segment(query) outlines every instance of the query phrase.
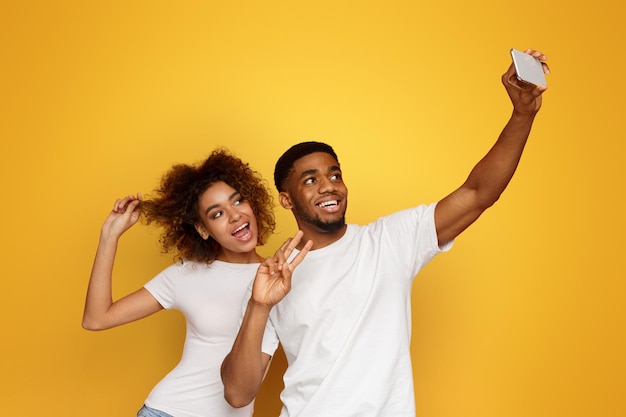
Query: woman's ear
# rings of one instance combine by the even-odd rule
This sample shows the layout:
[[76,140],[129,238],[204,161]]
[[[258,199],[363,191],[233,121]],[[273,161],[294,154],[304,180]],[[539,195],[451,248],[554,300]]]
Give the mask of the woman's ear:
[[207,240],[209,237],[210,236],[208,232],[205,228],[201,223],[195,222],[194,225],[195,228],[198,233],[202,238],[203,240]]

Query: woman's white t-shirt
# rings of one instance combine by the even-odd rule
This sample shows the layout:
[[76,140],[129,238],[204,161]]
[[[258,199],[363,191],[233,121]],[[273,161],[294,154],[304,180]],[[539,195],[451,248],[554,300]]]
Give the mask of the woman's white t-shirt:
[[163,411],[176,417],[248,417],[252,415],[253,404],[242,408],[233,408],[224,400],[224,388],[221,380],[220,369],[223,359],[230,351],[239,328],[240,311],[248,286],[254,278],[259,264],[237,264],[215,261],[209,265],[186,261],[168,267],[144,286],[165,309],[179,309],[186,319],[186,338],[181,359],[177,366],[154,387],[145,402],[148,407]]

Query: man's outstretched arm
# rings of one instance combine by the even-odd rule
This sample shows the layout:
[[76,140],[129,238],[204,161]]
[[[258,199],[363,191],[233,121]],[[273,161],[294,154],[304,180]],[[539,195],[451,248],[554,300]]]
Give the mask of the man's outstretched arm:
[[[516,170],[531,130],[534,119],[542,104],[542,94],[548,88],[543,85],[536,86],[518,80],[516,74],[512,63],[502,78],[502,82],[513,104],[513,113],[494,145],[472,170],[467,179],[462,186],[447,196],[438,203],[435,212],[435,223],[440,246],[451,241],[475,221],[484,211],[495,203],[507,186]],[[528,49],[526,52],[543,61],[547,59],[541,52]],[[547,67],[544,63],[544,71],[549,72]]]

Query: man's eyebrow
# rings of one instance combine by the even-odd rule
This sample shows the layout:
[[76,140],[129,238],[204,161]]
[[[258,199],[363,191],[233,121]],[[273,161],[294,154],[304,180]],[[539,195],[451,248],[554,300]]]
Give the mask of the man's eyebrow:
[[[220,206],[218,205],[220,204],[215,204],[206,208],[204,215],[205,213],[205,216],[212,210]],[[229,201],[236,197],[240,194],[239,191],[234,191],[229,197]]]
[[308,169],[310,170],[306,170],[301,173],[300,178],[303,178],[308,176],[317,174],[320,171],[317,169]]
[[[317,169],[309,169],[311,170],[306,170],[301,173],[300,178],[304,178],[311,175],[315,175],[321,171]],[[333,166],[328,167],[327,172],[334,172],[341,171],[339,166],[335,165],[331,165]]]

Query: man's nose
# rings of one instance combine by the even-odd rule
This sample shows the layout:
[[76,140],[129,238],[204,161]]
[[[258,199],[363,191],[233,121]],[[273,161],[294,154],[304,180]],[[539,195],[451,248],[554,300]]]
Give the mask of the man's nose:
[[322,193],[333,191],[336,189],[336,185],[334,181],[333,181],[329,178],[324,177],[323,179],[320,179],[320,183],[319,192]]

